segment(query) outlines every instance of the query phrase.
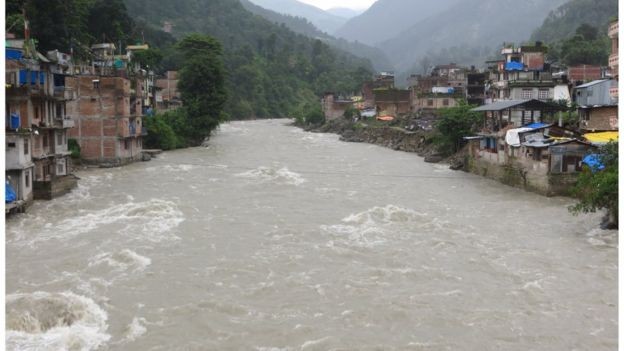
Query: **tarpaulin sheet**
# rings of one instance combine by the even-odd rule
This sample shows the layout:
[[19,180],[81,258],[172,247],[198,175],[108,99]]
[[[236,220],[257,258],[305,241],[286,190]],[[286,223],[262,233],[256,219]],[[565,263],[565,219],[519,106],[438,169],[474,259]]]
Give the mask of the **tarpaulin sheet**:
[[541,123],[531,123],[533,124],[529,124],[522,127],[524,128],[537,129],[544,128],[549,126],[549,124]]
[[588,133],[583,135],[589,142],[598,144],[607,143],[610,141],[616,141],[617,143],[619,134],[616,130],[612,132],[608,132]]
[[510,71],[521,71],[524,69],[524,65],[522,63],[518,62],[513,62],[513,61],[511,62],[507,62],[505,65],[505,70]]
[[516,147],[517,147],[521,146],[520,141],[519,133],[534,130],[530,128],[515,128],[517,129],[512,129],[508,130],[506,134],[505,141],[508,145]]
[[17,197],[15,192],[9,183],[7,182],[5,186],[5,203],[10,203],[16,201]]
[[603,170],[605,167],[601,160],[599,155],[595,154],[590,154],[585,157],[582,162],[587,165],[593,170],[591,171],[596,171]]

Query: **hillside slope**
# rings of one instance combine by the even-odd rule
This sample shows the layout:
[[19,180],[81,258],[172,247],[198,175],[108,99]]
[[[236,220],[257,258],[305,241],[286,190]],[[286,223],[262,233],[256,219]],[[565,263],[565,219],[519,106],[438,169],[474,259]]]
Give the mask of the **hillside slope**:
[[319,40],[315,40],[293,32],[284,26],[277,25],[244,9],[238,0],[180,0],[173,2],[166,0],[125,0],[129,12],[136,18],[159,28],[166,21],[173,25],[173,35],[178,38],[193,32],[208,34],[220,40],[224,48],[229,97],[227,110],[233,118],[268,117],[289,116],[304,103],[317,103],[318,95],[327,90],[346,92],[355,90],[372,74],[370,63],[345,52],[333,49]]
[[346,51],[356,56],[364,58],[369,60],[377,71],[388,70],[392,70],[392,65],[386,55],[380,49],[357,42],[350,42],[344,39],[338,39],[318,29],[311,23],[304,18],[281,14],[270,10],[265,9],[246,0],[240,0],[241,4],[249,11],[279,25],[283,24],[287,27],[295,32],[312,38],[319,39],[336,49]]
[[302,17],[308,20],[321,30],[328,33],[333,33],[346,22],[346,18],[332,14],[314,6],[303,3],[296,0],[249,0],[253,3],[264,8],[281,14],[285,14],[293,16]]
[[486,57],[485,53],[493,51],[505,42],[517,42],[527,40],[535,28],[539,26],[550,11],[562,4],[566,0],[481,0],[477,1],[461,0],[450,8],[438,14],[423,20],[392,39],[379,44],[379,47],[383,49],[400,70],[411,69],[420,59],[429,54],[438,53],[442,50],[452,51],[453,55],[449,54],[449,60],[457,59],[458,54],[464,54],[463,62],[456,63],[481,65]]
[[459,0],[438,0],[434,1],[426,0],[379,0],[370,7],[370,8],[360,15],[351,19],[333,34],[336,36],[372,45],[392,38],[420,21],[447,9],[454,5]]
[[613,16],[617,16],[618,10],[618,0],[572,0],[552,11],[544,21],[541,26],[534,31],[530,40],[540,40],[549,43],[556,42],[573,36],[578,26],[584,23],[589,24],[597,28],[601,32],[606,33],[609,20]]

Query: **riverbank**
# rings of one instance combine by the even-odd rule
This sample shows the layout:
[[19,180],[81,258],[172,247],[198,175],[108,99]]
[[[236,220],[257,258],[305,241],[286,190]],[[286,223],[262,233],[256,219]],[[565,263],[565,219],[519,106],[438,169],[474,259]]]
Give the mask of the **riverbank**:
[[302,128],[307,131],[321,133],[334,133],[340,135],[340,140],[345,142],[368,143],[386,147],[394,150],[415,153],[424,158],[426,162],[437,163],[445,160],[437,151],[432,142],[433,132],[420,129],[412,131],[396,126],[392,126],[386,123],[360,121],[354,122],[344,119],[336,119],[327,122],[321,126]]

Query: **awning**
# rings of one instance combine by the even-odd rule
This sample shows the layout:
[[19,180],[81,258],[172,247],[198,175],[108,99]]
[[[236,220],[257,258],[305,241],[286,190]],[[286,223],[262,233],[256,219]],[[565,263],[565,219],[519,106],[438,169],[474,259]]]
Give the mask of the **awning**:
[[619,134],[618,131],[610,131],[612,132],[608,132],[588,133],[583,135],[587,140],[593,144],[605,144],[611,141],[616,141],[617,143]]

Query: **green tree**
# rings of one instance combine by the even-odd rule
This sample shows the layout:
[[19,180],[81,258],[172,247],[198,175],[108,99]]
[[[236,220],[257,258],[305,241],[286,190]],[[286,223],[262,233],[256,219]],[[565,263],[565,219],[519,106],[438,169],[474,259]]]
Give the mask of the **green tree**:
[[147,67],[151,69],[155,69],[159,66],[163,59],[163,55],[160,49],[156,48],[151,48],[147,50],[138,51],[134,52],[132,58],[132,62],[139,64],[143,68]]
[[144,118],[144,124],[148,131],[148,135],[144,137],[143,141],[146,148],[150,148],[166,150],[170,150],[182,146],[182,145],[172,127],[170,124],[174,117],[172,115],[179,112],[174,111],[168,112],[163,115],[158,115],[151,117]]
[[593,169],[587,169],[581,173],[575,186],[572,190],[572,194],[580,200],[576,205],[570,207],[570,211],[575,214],[594,212],[604,209],[607,211],[608,220],[611,226],[618,227],[618,142],[611,142],[599,150],[598,156],[601,162],[605,166],[603,170]]
[[198,34],[191,34],[183,39],[177,46],[184,53],[185,61],[180,71],[179,82],[178,86],[186,114],[186,123],[182,128],[182,132],[191,145],[197,145],[215,129],[224,118],[223,109],[227,99],[222,49],[221,44],[214,38]]
[[482,117],[479,113],[469,111],[476,106],[468,104],[465,100],[460,100],[458,106],[440,110],[440,118],[436,125],[437,134],[433,141],[438,145],[438,150],[444,154],[448,155],[458,151],[463,137],[470,135]]

